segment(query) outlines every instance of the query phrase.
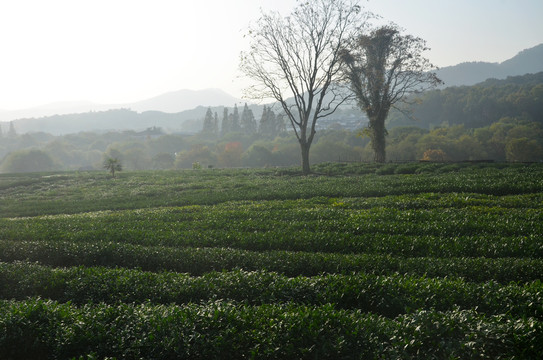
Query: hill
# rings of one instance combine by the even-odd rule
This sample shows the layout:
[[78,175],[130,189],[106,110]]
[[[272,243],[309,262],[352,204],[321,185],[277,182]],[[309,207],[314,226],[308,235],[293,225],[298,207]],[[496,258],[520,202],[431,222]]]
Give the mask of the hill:
[[420,96],[420,102],[407,108],[412,118],[397,110],[391,111],[388,121],[388,127],[411,125],[429,129],[440,126],[446,126],[463,125],[467,128],[475,128],[489,126],[505,117],[515,117],[543,124],[543,99],[541,95],[543,91],[543,71],[535,74],[530,74],[509,77],[505,79],[490,79],[472,86],[451,87],[441,90],[428,91]]
[[[232,108],[236,104],[240,104],[244,102],[219,89],[210,89],[195,91],[186,89],[166,93],[155,97],[127,104],[98,104],[86,101],[55,103],[29,109],[14,111],[0,111],[0,121],[14,120],[16,130],[20,133],[44,131],[56,135],[85,131],[130,130],[140,130],[155,126],[177,132],[197,132],[201,130],[202,122],[206,109],[210,107],[220,115],[224,106]],[[522,51],[512,58],[501,63],[475,62],[464,63],[438,70],[437,74],[445,83],[446,87],[476,85],[488,79],[505,79],[509,77],[532,73],[543,72],[543,44]],[[322,119],[318,125],[320,130],[338,124],[347,129],[356,129],[364,124],[364,117],[357,109],[344,108],[331,117]],[[262,106],[253,105],[252,109],[257,119],[262,110]],[[390,124],[398,124],[398,115],[391,114]],[[422,127],[430,127],[430,122],[422,122]],[[401,124],[406,122],[401,120]]]
[[148,99],[130,104],[128,107],[133,110],[140,112],[151,111],[151,110],[169,113],[176,113],[196,108],[200,106],[205,107],[230,106],[243,101],[219,89],[208,89],[197,91],[189,90],[185,90],[176,91],[170,92]]
[[219,89],[191,90],[184,89],[166,93],[147,99],[131,103],[115,104],[100,104],[88,101],[57,102],[31,108],[27,109],[13,110],[8,111],[4,110],[0,110],[0,121],[9,121],[23,119],[34,119],[52,117],[56,115],[77,114],[92,112],[100,112],[115,109],[130,109],[141,113],[149,111],[155,111],[167,113],[176,113],[197,108],[199,106],[232,106],[237,103],[241,103],[243,101]]
[[473,85],[481,82],[489,78],[504,79],[509,76],[514,76],[540,72],[543,71],[543,43],[532,48],[521,51],[517,55],[510,59],[500,63],[478,62],[467,62],[456,65],[442,68],[436,72],[439,78],[444,81],[444,87],[467,85]]

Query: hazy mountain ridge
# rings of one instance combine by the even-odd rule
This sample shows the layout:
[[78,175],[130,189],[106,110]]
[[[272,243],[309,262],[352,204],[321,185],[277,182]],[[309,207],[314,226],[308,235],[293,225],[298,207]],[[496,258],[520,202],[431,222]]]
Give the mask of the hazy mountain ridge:
[[0,110],[0,121],[7,121],[23,119],[51,117],[57,115],[105,111],[113,109],[130,109],[138,112],[155,111],[167,113],[177,113],[197,108],[199,106],[232,106],[237,103],[241,103],[243,101],[219,89],[191,90],[184,89],[170,92],[151,98],[131,103],[117,104],[99,104],[88,101],[56,102],[27,109],[13,110]]
[[204,107],[231,106],[237,103],[241,103],[243,101],[219,89],[207,89],[198,91],[188,90],[182,90],[166,93],[155,97],[130,104],[129,108],[139,112],[150,111],[154,110],[169,113],[177,113],[196,108],[200,106]]
[[445,67],[436,71],[438,77],[444,81],[443,87],[456,86],[460,86],[464,85],[469,86],[482,82],[489,78],[504,79],[509,76],[513,76],[522,75],[530,73],[537,73],[543,71],[543,43],[536,46],[522,51],[512,58],[500,63],[478,62],[466,62],[453,66]]
[[[234,97],[219,89],[195,90],[182,90],[170,92],[151,98],[133,103],[112,105],[91,103],[87,101],[55,103],[24,110],[0,112],[0,121],[14,120],[15,129],[19,133],[44,131],[57,135],[85,131],[130,130],[140,130],[155,126],[174,132],[195,132],[200,130],[202,121],[208,106],[221,117],[224,106],[231,108],[237,103],[239,108],[245,101]],[[509,76],[521,75],[543,71],[543,43],[532,48],[521,51],[514,57],[501,63],[474,62],[464,63],[441,69],[437,72],[438,76],[445,81],[445,86],[475,85],[489,79],[504,79]],[[254,105],[253,111],[257,120],[262,106]],[[3,132],[8,129],[5,122],[2,127]],[[322,120],[337,121],[332,118]]]

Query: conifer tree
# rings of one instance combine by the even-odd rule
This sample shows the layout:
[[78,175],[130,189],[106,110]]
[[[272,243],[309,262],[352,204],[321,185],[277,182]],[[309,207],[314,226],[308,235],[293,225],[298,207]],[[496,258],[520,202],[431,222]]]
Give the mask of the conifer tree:
[[211,110],[211,108],[208,108],[206,112],[206,113],[203,124],[203,128],[202,133],[206,134],[207,135],[212,135],[214,131],[214,119],[213,114]]
[[237,104],[235,104],[232,116],[231,129],[232,132],[240,132],[241,130],[240,119],[239,112],[237,106]]
[[13,121],[11,121],[10,124],[8,133],[8,137],[15,137],[17,135],[16,130],[15,130]]
[[286,132],[286,123],[283,114],[278,114],[275,118],[275,127],[276,135],[278,135],[284,132]]
[[231,131],[231,126],[228,108],[225,107],[223,111],[223,116],[221,126],[221,135],[223,136],[229,132]]
[[259,132],[264,136],[268,137],[273,138],[280,134],[280,133],[285,131],[285,124],[283,115],[275,115],[274,111],[269,107],[264,106],[262,116],[260,121]]
[[219,123],[218,116],[217,112],[214,113],[213,126],[213,134],[217,136],[218,136],[219,132]]
[[267,114],[268,108],[264,105],[262,113],[259,124],[259,133],[262,135],[267,135],[269,132],[269,127],[267,123]]
[[256,121],[254,117],[254,115],[251,109],[249,109],[247,103],[245,103],[244,108],[242,112],[241,119],[241,126],[243,131],[247,134],[252,134],[256,133]]

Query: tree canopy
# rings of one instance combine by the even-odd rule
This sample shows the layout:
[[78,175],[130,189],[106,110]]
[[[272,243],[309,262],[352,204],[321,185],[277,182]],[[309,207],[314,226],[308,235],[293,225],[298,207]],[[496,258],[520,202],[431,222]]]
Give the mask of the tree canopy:
[[366,113],[369,119],[368,127],[376,162],[384,162],[386,158],[385,145],[385,137],[386,133],[385,122],[391,107],[398,102],[406,100],[408,95],[424,90],[429,86],[435,86],[441,82],[432,71],[433,67],[422,54],[427,48],[424,40],[410,35],[403,35],[398,27],[390,24],[376,29],[368,34],[361,34],[355,37],[349,45],[342,50],[343,71],[360,108]]
[[103,167],[111,173],[113,178],[115,178],[115,172],[120,171],[122,171],[122,165],[119,159],[115,158],[108,157],[104,159],[104,162]]

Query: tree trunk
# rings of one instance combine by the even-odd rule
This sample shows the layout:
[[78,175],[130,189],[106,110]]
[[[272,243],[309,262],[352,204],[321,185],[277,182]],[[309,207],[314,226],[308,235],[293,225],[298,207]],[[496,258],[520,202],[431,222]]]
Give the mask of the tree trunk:
[[309,160],[309,156],[310,144],[308,143],[304,143],[300,142],[302,159],[302,171],[305,176],[311,172],[310,167]]
[[386,134],[386,130],[384,124],[384,118],[376,117],[374,121],[371,122],[371,145],[374,152],[374,161],[378,163],[384,163],[386,160],[386,148],[385,150],[386,142],[385,138]]

